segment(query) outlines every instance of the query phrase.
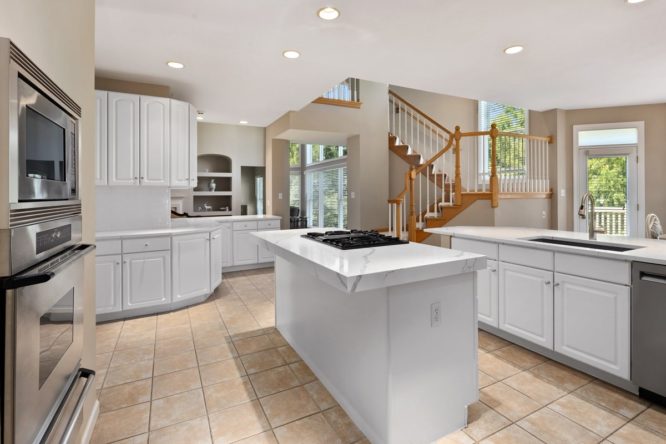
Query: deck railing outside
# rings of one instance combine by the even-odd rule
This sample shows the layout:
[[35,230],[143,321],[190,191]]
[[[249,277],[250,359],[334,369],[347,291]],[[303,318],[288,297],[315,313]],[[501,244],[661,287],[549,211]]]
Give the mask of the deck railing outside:
[[597,227],[603,227],[608,235],[627,236],[627,212],[626,208],[620,207],[597,207],[595,210],[595,222]]

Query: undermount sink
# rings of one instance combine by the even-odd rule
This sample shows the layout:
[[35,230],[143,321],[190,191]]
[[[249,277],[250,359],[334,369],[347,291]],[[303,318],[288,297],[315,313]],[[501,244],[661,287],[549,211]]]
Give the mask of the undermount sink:
[[644,248],[641,246],[635,246],[623,244],[605,243],[594,241],[583,241],[545,237],[538,237],[525,240],[535,242],[557,245],[586,248],[609,251],[624,252]]

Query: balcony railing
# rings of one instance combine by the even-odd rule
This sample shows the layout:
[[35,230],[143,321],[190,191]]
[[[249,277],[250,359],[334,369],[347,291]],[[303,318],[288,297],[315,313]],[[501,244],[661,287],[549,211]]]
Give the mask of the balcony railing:
[[627,229],[627,210],[622,207],[597,207],[595,210],[595,221],[596,225],[605,229],[606,234],[610,235],[625,236],[628,234]]
[[314,100],[314,103],[360,108],[361,104],[360,99],[360,84],[359,79],[353,78],[349,78],[334,86],[320,97]]

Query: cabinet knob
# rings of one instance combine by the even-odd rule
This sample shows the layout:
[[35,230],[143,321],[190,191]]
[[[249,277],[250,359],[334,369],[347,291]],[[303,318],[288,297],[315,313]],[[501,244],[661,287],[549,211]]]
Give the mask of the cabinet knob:
[[141,176],[140,179],[143,180],[145,179],[144,176]]
[[146,247],[150,246],[148,245],[150,244],[146,242],[144,245]]
[[497,269],[488,269],[492,272],[497,272]]
[[561,284],[556,282],[554,285],[554,287],[559,287],[560,285]]
[[545,284],[546,285],[548,286],[551,285],[551,281],[546,281]]
[[119,265],[120,265],[120,261],[118,261],[114,264]]

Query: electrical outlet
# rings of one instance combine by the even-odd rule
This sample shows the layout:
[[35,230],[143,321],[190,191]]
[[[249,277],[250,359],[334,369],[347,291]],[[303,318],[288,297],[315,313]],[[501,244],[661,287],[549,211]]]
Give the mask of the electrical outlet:
[[565,190],[564,188],[560,190],[560,197],[562,198],[566,197],[566,188]]
[[430,316],[431,320],[431,327],[439,327],[441,324],[441,307],[440,302],[436,302],[431,304]]
[[283,199],[283,193],[279,192],[281,193],[278,193],[278,199],[281,200]]
[[545,219],[547,218],[547,214],[545,210],[543,210],[542,213],[541,217],[543,218],[541,219]]
[[351,191],[350,194],[351,199],[355,199],[355,192],[353,191]]

